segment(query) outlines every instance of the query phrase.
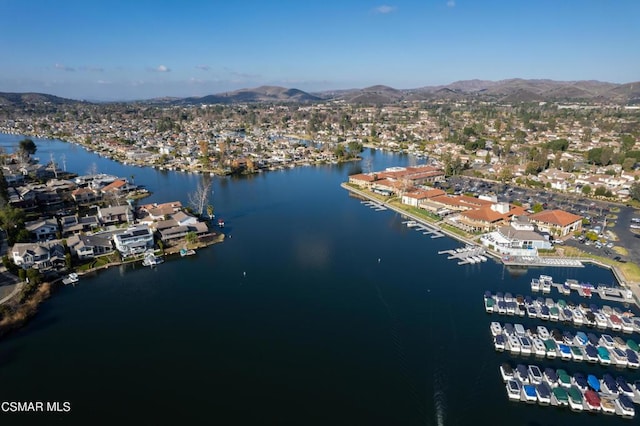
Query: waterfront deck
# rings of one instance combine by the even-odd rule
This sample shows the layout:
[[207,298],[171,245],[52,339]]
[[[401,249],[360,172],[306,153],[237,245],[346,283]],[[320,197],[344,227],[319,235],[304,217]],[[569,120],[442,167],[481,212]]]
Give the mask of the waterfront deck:
[[439,238],[444,237],[444,234],[434,227],[426,225],[425,223],[421,223],[413,220],[410,220],[401,222],[408,227],[413,228],[418,231],[421,231],[423,235],[431,235],[431,238]]

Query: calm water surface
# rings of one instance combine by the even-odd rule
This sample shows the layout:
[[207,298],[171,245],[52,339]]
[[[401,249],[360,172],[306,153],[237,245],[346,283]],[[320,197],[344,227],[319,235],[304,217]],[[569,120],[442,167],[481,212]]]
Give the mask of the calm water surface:
[[[536,269],[511,271],[491,261],[481,265],[459,266],[436,252],[461,246],[450,238],[432,239],[404,226],[400,214],[370,210],[338,186],[360,167],[359,163],[338,166],[310,167],[266,173],[246,178],[215,178],[213,200],[217,215],[226,219],[226,242],[200,251],[193,257],[171,260],[152,270],[140,266],[114,268],[81,280],[80,286],[60,289],[25,328],[0,341],[0,400],[71,401],[72,413],[32,415],[0,413],[3,424],[90,424],[108,422],[151,424],[167,423],[333,425],[464,425],[479,424],[544,425],[577,424],[593,425],[630,423],[615,417],[572,413],[568,410],[509,403],[497,366],[504,360],[524,361],[494,352],[488,327],[493,318],[483,312],[483,290],[528,294],[529,279],[545,272],[560,281],[569,278],[607,283],[615,282],[611,272],[591,266],[583,269]],[[83,174],[95,163],[99,171],[131,177],[155,193],[149,201],[186,200],[201,176],[119,165],[68,143],[35,139],[42,162],[53,153],[58,162],[64,153],[68,170]],[[374,169],[409,163],[409,157],[371,152]],[[593,365],[544,361],[540,364],[600,375],[604,370]],[[0,134],[0,145],[10,150],[21,137]],[[637,379],[639,374],[621,371],[627,378]],[[524,317],[526,327],[539,324]]]

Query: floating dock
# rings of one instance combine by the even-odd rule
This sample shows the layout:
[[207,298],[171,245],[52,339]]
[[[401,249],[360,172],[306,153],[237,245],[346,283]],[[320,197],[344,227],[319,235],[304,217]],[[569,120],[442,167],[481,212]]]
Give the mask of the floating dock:
[[405,221],[401,222],[410,228],[413,228],[418,231],[421,231],[423,235],[431,235],[431,238],[439,238],[444,237],[444,234],[438,229],[434,227],[429,226],[423,223],[413,220]]
[[371,208],[376,211],[382,211],[387,210],[387,207],[379,203],[373,201],[367,200],[365,201],[361,201],[361,204]]
[[[592,333],[577,335],[555,329],[548,331],[543,325],[534,330],[526,329],[520,324],[502,324],[493,322],[490,326],[494,347],[497,351],[502,351],[525,357],[533,356],[537,359],[545,358],[554,359],[560,359],[564,361],[583,362],[621,368],[638,369],[640,365],[638,349],[638,343],[631,339],[615,339],[609,335],[599,335]],[[537,338],[544,344],[544,348],[536,348],[534,343]],[[528,346],[526,350],[520,339],[526,337]],[[515,339],[516,347],[512,346],[512,335]]]
[[[541,379],[530,376],[520,377],[516,369],[512,369],[513,375],[505,378],[503,372],[504,365],[499,368],[505,382],[509,400],[516,402],[522,402],[544,406],[569,407],[572,411],[579,412],[613,414],[626,418],[633,418],[635,414],[635,407],[625,410],[619,400],[620,395],[603,391],[596,392],[590,387],[580,389],[574,376],[570,376],[563,370],[557,370],[571,381],[564,384],[556,382],[551,382],[545,374]],[[624,395],[634,405],[640,404],[640,393],[637,389],[632,395]],[[510,391],[509,384],[512,380],[518,383],[519,393]],[[597,395],[597,403],[592,407],[589,402],[589,396]],[[543,392],[539,392],[541,386],[551,391],[548,396]],[[605,409],[602,399],[610,402]],[[533,366],[538,368],[538,371],[544,371],[539,366]],[[526,366],[530,371],[530,366]]]
[[554,288],[560,293],[564,295],[569,295],[573,292],[577,293],[580,297],[590,298],[595,294],[603,300],[624,303],[634,303],[632,291],[623,287],[612,287],[600,284],[597,287],[589,283],[581,283],[574,279],[568,279],[563,283],[555,283],[551,277],[541,276],[541,278],[537,278],[532,279],[531,288],[532,291],[539,291],[543,289],[538,285],[544,281],[542,277],[550,279],[550,287]]
[[486,292],[484,296],[485,312],[490,313],[496,313],[500,315],[505,315],[537,318],[547,321],[568,323],[578,327],[585,326],[594,327],[627,333],[640,333],[640,318],[634,317],[630,311],[622,312],[618,309],[611,309],[599,308],[593,305],[589,306],[582,304],[578,306],[572,306],[562,299],[556,301],[549,298],[545,299],[539,298],[535,299],[530,296],[513,298],[505,296],[508,294]]
[[474,264],[484,262],[488,260],[485,249],[481,247],[468,245],[462,248],[447,250],[439,251],[438,253],[439,255],[446,254],[450,255],[447,258],[448,260],[455,259],[459,260],[457,265]]

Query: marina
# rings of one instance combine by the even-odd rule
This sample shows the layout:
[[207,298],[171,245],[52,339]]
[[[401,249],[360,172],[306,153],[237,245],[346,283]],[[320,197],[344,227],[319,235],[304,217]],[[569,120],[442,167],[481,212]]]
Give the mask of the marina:
[[586,298],[590,298],[595,294],[599,296],[602,300],[619,302],[624,303],[633,303],[633,295],[630,290],[622,287],[612,287],[600,284],[601,285],[595,286],[590,283],[584,283],[574,279],[568,279],[563,283],[557,283],[553,282],[553,277],[542,275],[538,278],[531,279],[531,290],[534,292],[542,291],[544,293],[550,293],[551,288],[555,288],[560,294],[566,295],[570,295],[574,292],[580,296]]
[[563,369],[554,370],[546,367],[542,375],[540,366],[518,364],[514,370],[510,363],[503,363],[499,368],[509,400],[531,404],[546,405],[557,407],[570,407],[572,411],[613,414],[626,418],[633,418],[635,414],[635,404],[640,404],[640,389],[635,385],[629,384],[623,377],[619,376],[615,379],[606,374],[600,379],[593,375],[589,375],[587,380],[579,371],[571,376]]
[[640,333],[640,318],[634,316],[631,311],[623,311],[618,308],[603,307],[601,308],[593,304],[589,305],[584,304],[574,305],[568,303],[563,299],[554,300],[549,298],[545,299],[528,296],[524,297],[520,296],[520,301],[506,301],[503,294],[499,292],[495,294],[487,291],[484,296],[484,304],[486,313],[495,313],[502,315],[517,316],[540,319],[544,321],[557,322],[572,324],[577,327],[586,326],[612,330],[630,334],[635,333]]
[[[497,351],[507,351],[513,354],[527,357],[532,354],[537,357],[553,359],[560,358],[566,361],[598,363],[604,366],[611,365],[621,368],[636,369],[640,368],[638,345],[633,339],[615,339],[609,335],[579,332],[575,335],[568,331],[563,331],[554,328],[550,332],[545,326],[538,326],[535,331],[531,329],[524,329],[523,324],[516,324],[492,322],[490,326],[494,347]],[[523,332],[515,331],[522,328]]]

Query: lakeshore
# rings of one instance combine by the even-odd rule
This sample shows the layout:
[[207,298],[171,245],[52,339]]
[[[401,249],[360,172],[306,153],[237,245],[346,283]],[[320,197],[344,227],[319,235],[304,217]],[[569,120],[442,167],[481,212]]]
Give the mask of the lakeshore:
[[[488,255],[498,261],[510,266],[533,267],[566,267],[579,266],[572,263],[575,262],[575,261],[589,263],[611,270],[615,277],[619,285],[630,289],[633,294],[633,302],[640,308],[640,283],[628,281],[617,267],[600,262],[594,259],[584,258],[540,257],[534,260],[526,261],[507,256],[507,259],[499,253],[481,245],[474,239],[460,234],[459,232],[453,232],[445,227],[440,226],[437,222],[429,221],[422,217],[412,213],[403,208],[381,199],[381,197],[371,193],[354,187],[344,182],[339,186],[367,200],[372,201],[397,212],[411,219],[428,227],[435,228],[449,237],[468,245],[483,247]],[[545,259],[553,259],[560,260],[565,259],[571,263],[553,262],[545,261]]]
[[[426,237],[403,224],[403,215],[391,210],[373,213],[337,186],[360,169],[357,163],[286,170],[242,178],[214,178],[216,214],[224,218],[230,238],[182,261],[169,261],[155,268],[121,264],[83,277],[76,287],[60,286],[27,325],[3,338],[0,368],[4,383],[0,396],[6,400],[67,400],[72,402],[72,413],[51,414],[51,421],[85,425],[100,411],[106,421],[117,422],[125,412],[131,422],[181,422],[208,422],[254,424],[277,418],[281,424],[389,424],[418,425],[443,419],[446,424],[470,424],[493,417],[498,409],[505,424],[535,421],[545,424],[576,421],[573,413],[538,410],[505,402],[504,387],[494,371],[506,354],[497,354],[486,340],[488,318],[477,298],[486,289],[507,289],[515,293],[527,293],[531,278],[545,272],[561,281],[567,278],[611,282],[612,273],[597,267],[510,269],[495,261],[461,267],[435,254],[452,246],[451,239]],[[124,166],[79,150],[66,161],[89,164],[95,160],[102,171],[125,176],[133,174],[152,191],[151,201],[178,199],[197,185],[199,176]],[[377,169],[405,163],[407,156],[377,153],[372,161]],[[587,426],[614,426],[616,418],[588,416],[579,420]],[[6,418],[7,423],[41,424],[44,418],[19,414]],[[472,347],[475,369],[466,369],[469,359],[460,349]],[[78,149],[54,141],[50,149]]]

